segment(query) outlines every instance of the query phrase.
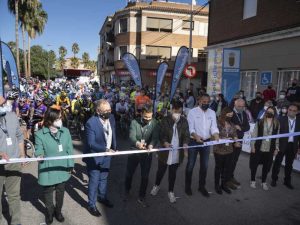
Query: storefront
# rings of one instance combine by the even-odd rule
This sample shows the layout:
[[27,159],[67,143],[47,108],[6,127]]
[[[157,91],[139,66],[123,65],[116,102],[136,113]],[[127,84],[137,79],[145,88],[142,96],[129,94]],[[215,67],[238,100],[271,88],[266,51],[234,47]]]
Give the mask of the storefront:
[[[240,56],[240,63],[239,90],[244,90],[245,95],[248,100],[254,99],[256,91],[263,91],[270,84],[272,84],[278,95],[281,90],[285,90],[291,86],[292,80],[296,79],[300,82],[300,29],[292,30],[294,31],[279,32],[230,42],[208,47],[209,53],[208,67],[209,93],[224,91],[222,88],[222,82],[224,82],[224,74],[222,71],[224,60],[222,53],[224,49],[229,48],[239,49],[241,53]],[[211,57],[215,58],[214,54],[219,51],[219,59],[214,61]],[[214,90],[210,85],[214,85]],[[216,73],[219,78],[216,79]]]

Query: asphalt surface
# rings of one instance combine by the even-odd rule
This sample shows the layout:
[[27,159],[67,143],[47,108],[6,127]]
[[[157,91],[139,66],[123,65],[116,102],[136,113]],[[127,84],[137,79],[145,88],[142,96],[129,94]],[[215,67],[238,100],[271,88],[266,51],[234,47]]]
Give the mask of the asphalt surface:
[[[52,224],[78,225],[182,225],[300,225],[300,174],[292,173],[295,190],[289,190],[282,184],[283,176],[283,167],[281,170],[280,179],[276,188],[272,188],[268,191],[263,191],[258,180],[256,190],[249,188],[250,171],[249,166],[249,154],[243,153],[240,157],[237,168],[236,178],[242,183],[241,189],[235,191],[230,195],[224,193],[220,196],[214,192],[214,184],[213,180],[214,162],[213,154],[210,157],[209,170],[207,178],[207,189],[212,192],[210,198],[203,197],[197,190],[199,166],[199,160],[196,164],[193,175],[193,196],[189,197],[184,192],[184,175],[186,159],[178,170],[174,194],[179,197],[174,205],[169,202],[167,195],[167,172],[164,178],[158,195],[154,197],[148,194],[147,200],[150,206],[149,208],[143,208],[136,202],[137,198],[140,179],[140,171],[139,166],[135,174],[131,196],[129,202],[123,202],[126,161],[126,156],[113,157],[109,179],[108,197],[114,204],[114,208],[110,209],[99,204],[98,207],[103,216],[98,218],[91,216],[86,209],[87,203],[87,177],[85,167],[81,160],[76,160],[75,172],[67,184],[63,212],[65,219],[64,223],[55,222]],[[22,201],[21,205],[22,225],[37,225],[44,224],[44,207],[42,197],[42,190],[37,183],[37,163],[32,163],[23,169],[23,175],[21,189],[21,195]],[[157,160],[154,154],[148,188],[149,194],[153,185],[157,168]],[[118,149],[128,149],[128,142],[119,138]],[[74,141],[75,152],[79,154],[83,148],[81,142]],[[7,219],[8,207],[3,203],[3,213]],[[7,225],[5,217],[0,224]],[[267,181],[270,182],[270,174]],[[258,173],[262,172],[259,167]]]

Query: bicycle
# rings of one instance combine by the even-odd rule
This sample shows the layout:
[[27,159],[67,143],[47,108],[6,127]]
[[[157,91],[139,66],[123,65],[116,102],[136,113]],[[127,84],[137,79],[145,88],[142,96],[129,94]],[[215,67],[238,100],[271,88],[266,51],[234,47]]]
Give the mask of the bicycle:
[[20,128],[23,134],[24,138],[24,147],[25,155],[27,158],[31,158],[34,157],[35,149],[34,144],[28,139],[30,138],[27,131],[27,125],[26,121],[21,118],[19,119],[20,127]]

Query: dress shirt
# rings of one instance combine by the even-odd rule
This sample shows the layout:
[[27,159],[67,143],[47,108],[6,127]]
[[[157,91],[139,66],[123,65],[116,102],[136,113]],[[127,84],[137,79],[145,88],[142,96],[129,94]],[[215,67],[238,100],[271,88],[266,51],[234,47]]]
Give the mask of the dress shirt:
[[189,129],[191,134],[194,133],[203,138],[203,140],[210,139],[212,134],[219,134],[219,130],[217,126],[216,119],[216,115],[214,111],[210,109],[205,110],[204,112],[200,107],[196,107],[190,110],[187,118],[189,125]]

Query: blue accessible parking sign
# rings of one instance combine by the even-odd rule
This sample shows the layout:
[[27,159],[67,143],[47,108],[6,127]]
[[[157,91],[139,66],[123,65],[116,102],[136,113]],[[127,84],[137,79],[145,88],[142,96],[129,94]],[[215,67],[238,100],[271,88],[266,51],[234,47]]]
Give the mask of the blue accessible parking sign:
[[270,71],[266,71],[268,72],[261,72],[261,77],[260,82],[261,80],[260,84],[263,85],[268,85],[272,83],[272,72]]

